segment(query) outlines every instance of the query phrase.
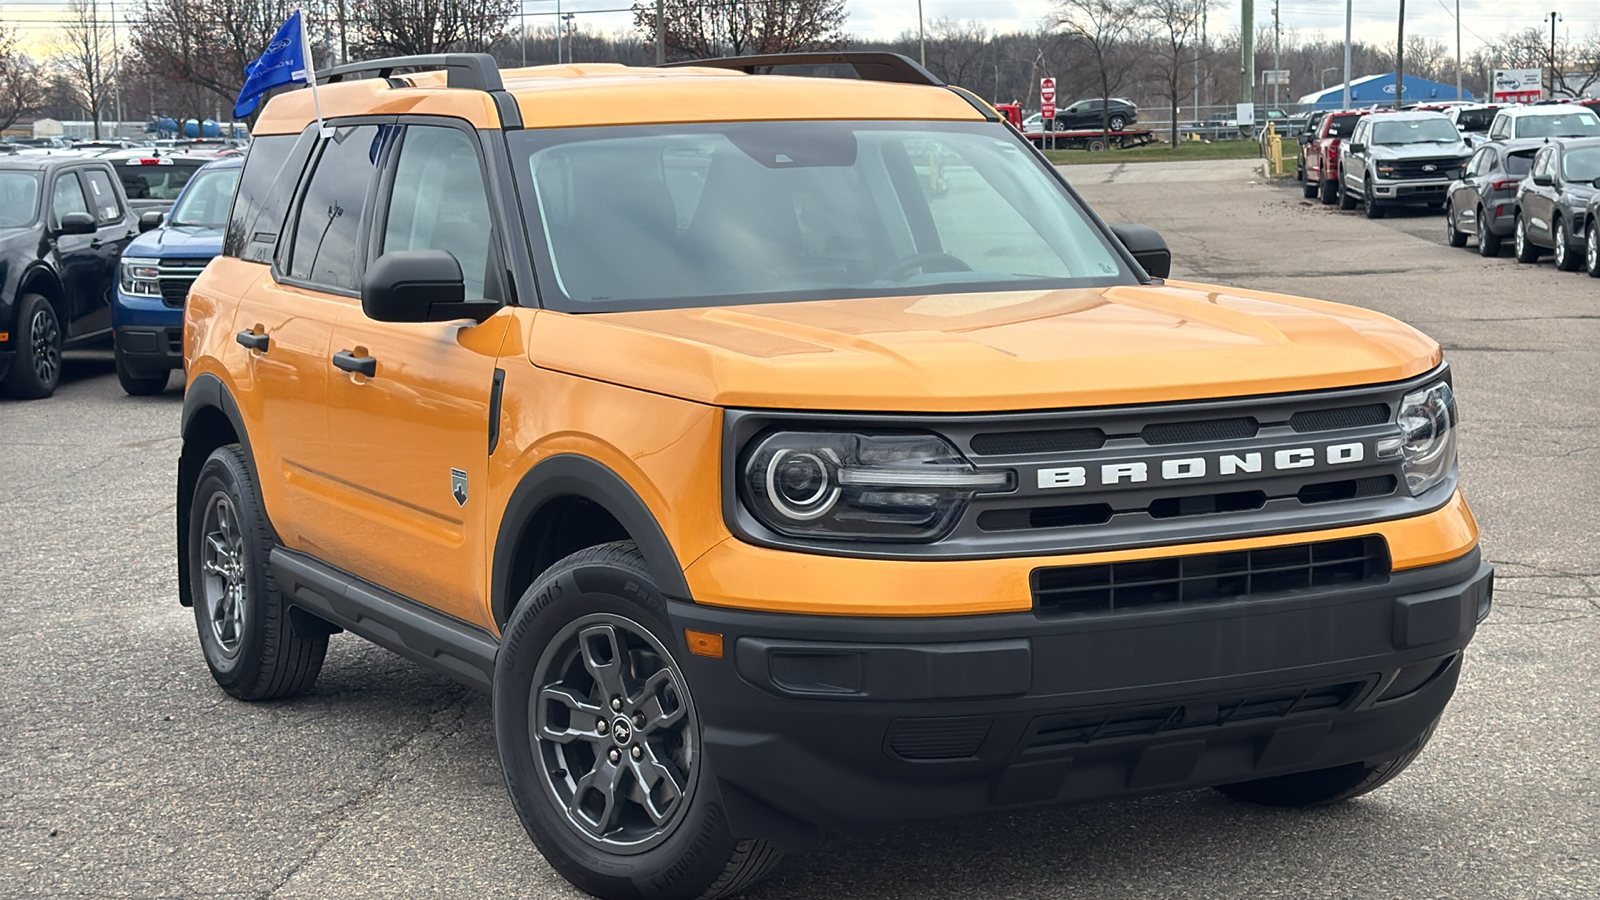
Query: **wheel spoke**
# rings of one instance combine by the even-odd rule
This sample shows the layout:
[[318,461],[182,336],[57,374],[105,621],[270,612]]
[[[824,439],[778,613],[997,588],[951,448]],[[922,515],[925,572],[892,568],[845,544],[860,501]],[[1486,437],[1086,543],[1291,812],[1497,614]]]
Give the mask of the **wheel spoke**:
[[648,735],[677,725],[686,715],[686,708],[682,701],[683,694],[671,669],[663,668],[654,673],[646,682],[634,704],[645,716],[645,725],[639,729],[640,735]]
[[[571,814],[588,825],[596,834],[602,836],[612,828],[617,814],[618,789],[624,770],[601,756],[592,770],[577,782],[569,808]],[[591,813],[592,804],[587,801],[595,794],[603,800],[599,814]]]
[[[604,712],[598,705],[592,704],[569,689],[558,685],[543,687],[538,693],[538,709],[536,717],[539,737],[562,744],[568,744],[575,740],[582,740],[594,743],[602,742],[606,739],[596,731],[596,724],[604,718]],[[557,704],[568,710],[568,721],[565,727],[558,727],[550,722],[551,704]]]
[[616,629],[611,624],[596,624],[579,631],[578,640],[580,654],[584,666],[607,696],[618,697],[626,696],[623,674],[624,656]]
[[658,758],[653,747],[644,744],[643,755],[639,760],[629,760],[638,786],[632,798],[643,808],[654,824],[660,825],[670,817],[679,799],[683,796],[684,786],[673,765]]
[[204,572],[224,577],[231,574],[232,553],[231,549],[220,534],[213,533],[206,536],[202,548],[202,568]]

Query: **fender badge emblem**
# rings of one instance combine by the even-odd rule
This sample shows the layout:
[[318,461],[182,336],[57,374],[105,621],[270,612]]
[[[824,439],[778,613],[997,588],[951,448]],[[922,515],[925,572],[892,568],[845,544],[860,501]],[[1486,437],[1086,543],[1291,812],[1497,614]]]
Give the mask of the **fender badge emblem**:
[[451,478],[451,493],[459,506],[464,506],[468,498],[467,473],[463,470],[452,468],[450,472]]

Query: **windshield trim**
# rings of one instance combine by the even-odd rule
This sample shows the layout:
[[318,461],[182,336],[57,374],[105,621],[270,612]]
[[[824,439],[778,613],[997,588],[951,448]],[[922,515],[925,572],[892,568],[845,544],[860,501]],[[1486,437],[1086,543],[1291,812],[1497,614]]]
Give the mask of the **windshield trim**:
[[1113,276],[1075,278],[1009,279],[1002,281],[951,281],[935,284],[908,283],[902,286],[834,288],[681,297],[580,301],[570,300],[561,284],[552,260],[551,235],[541,219],[539,188],[527,161],[533,153],[555,146],[617,137],[627,133],[681,134],[714,131],[744,121],[613,125],[528,130],[506,133],[512,171],[520,197],[526,243],[533,258],[540,307],[577,314],[722,307],[800,302],[1025,291],[1091,289],[1148,283],[1130,253],[1055,167],[1034,147],[1005,123],[944,120],[840,120],[818,121],[884,130],[943,131],[1000,137],[1017,145],[1059,190],[1071,213],[1077,215],[1119,269]]

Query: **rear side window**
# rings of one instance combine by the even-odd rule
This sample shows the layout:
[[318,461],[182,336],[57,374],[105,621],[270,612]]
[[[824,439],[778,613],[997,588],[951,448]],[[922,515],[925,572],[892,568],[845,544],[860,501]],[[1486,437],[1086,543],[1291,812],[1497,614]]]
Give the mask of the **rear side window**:
[[1329,137],[1344,138],[1349,136],[1360,119],[1360,116],[1335,116],[1330,120],[1327,135]]
[[1507,156],[1504,162],[1506,173],[1516,176],[1526,176],[1532,169],[1533,153],[1515,153]]
[[89,198],[95,212],[98,223],[102,225],[113,223],[122,218],[121,204],[108,174],[104,170],[92,169],[82,172],[89,191]]
[[[223,255],[241,258],[256,262],[269,263],[282,225],[282,221],[312,141],[309,134],[303,136],[285,134],[256,137],[251,143],[231,206],[224,242]],[[291,155],[299,161],[291,165]]]
[[372,124],[333,128],[324,143],[299,206],[287,268],[289,277],[323,287],[348,291],[357,288],[358,239],[363,213],[377,170],[382,144],[388,130]]

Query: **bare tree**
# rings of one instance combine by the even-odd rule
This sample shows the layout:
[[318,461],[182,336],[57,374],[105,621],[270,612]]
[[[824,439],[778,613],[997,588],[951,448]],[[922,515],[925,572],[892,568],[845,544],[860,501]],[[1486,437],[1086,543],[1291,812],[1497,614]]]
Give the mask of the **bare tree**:
[[485,52],[503,37],[516,8],[516,0],[354,0],[352,7],[354,39],[350,42],[356,54],[373,57],[451,52]]
[[[846,13],[844,0],[726,0],[720,3],[703,0],[665,0],[663,11],[665,40],[668,59],[687,59],[841,48],[849,44],[843,28]],[[653,42],[657,23],[655,2],[634,3],[634,22],[649,42]]]
[[1185,74],[1193,71],[1193,46],[1199,35],[1202,0],[1147,0],[1145,38],[1156,50],[1155,57],[1159,64],[1161,85],[1170,111],[1170,141],[1175,147],[1179,138],[1178,110],[1180,99],[1188,94],[1183,81]]
[[10,127],[22,118],[36,113],[46,102],[46,80],[40,66],[18,49],[14,29],[0,22],[0,131]]
[[1109,131],[1109,102],[1112,90],[1120,87],[1127,74],[1135,65],[1138,57],[1123,52],[1133,37],[1135,25],[1141,18],[1144,0],[1058,0],[1060,10],[1058,22],[1067,34],[1085,46],[1094,58],[1100,78],[1100,94],[1102,101],[1102,130]]
[[[928,67],[946,81],[952,84],[968,86],[978,82],[981,68],[985,66],[991,40],[982,23],[975,21],[962,22],[941,17],[927,27],[926,51]],[[916,37],[915,32],[907,32],[903,37],[908,43]]]
[[96,139],[101,137],[100,125],[103,109],[112,91],[113,45],[109,20],[102,21],[92,0],[73,0],[67,12],[66,22],[50,43],[50,63],[75,92],[81,105],[89,111],[89,117],[93,122],[93,134]]

